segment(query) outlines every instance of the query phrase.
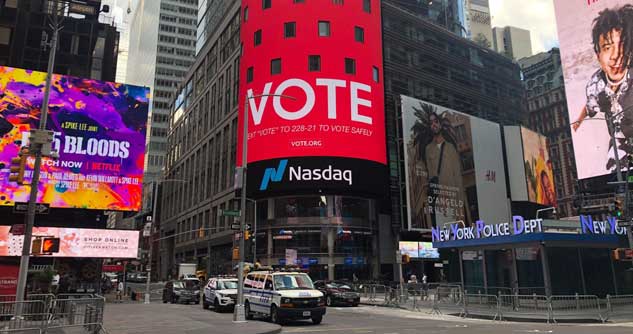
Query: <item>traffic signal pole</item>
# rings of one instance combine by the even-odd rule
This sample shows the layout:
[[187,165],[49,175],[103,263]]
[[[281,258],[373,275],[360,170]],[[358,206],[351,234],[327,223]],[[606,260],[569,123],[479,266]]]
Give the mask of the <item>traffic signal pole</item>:
[[[30,195],[28,203],[28,209],[26,217],[25,231],[16,292],[16,302],[17,306],[16,313],[18,316],[22,314],[22,302],[24,301],[31,248],[32,230],[34,225],[35,213],[42,160],[42,143],[30,142],[30,152],[35,155],[34,167],[31,184]],[[45,88],[44,94],[41,107],[40,117],[39,130],[45,130],[47,121],[50,92],[58,40],[58,33],[60,29],[60,23],[58,15],[58,3],[53,1],[53,18],[51,26],[53,32],[50,47]]]

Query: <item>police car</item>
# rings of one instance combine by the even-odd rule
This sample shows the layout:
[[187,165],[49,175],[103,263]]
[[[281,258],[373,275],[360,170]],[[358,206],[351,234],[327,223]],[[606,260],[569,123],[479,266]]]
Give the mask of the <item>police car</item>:
[[255,271],[247,274],[244,281],[245,312],[247,319],[252,319],[254,315],[262,315],[269,318],[272,322],[280,324],[287,320],[311,319],[313,323],[320,324],[326,312],[324,295],[313,287],[313,282],[306,273],[295,272]]
[[237,292],[238,282],[237,278],[231,277],[211,277],[208,281],[204,288],[202,303],[203,309],[208,309],[210,305],[213,305],[214,310],[217,312],[223,309],[229,309],[234,307],[237,296]]

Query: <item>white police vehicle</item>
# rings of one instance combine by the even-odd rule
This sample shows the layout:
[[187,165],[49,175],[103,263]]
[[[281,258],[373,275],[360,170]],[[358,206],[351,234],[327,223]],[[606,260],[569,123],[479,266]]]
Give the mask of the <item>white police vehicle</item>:
[[204,288],[202,303],[203,309],[208,309],[210,305],[213,305],[214,310],[217,312],[223,309],[229,309],[234,307],[237,297],[238,279],[233,277],[211,277],[208,281]]
[[269,318],[272,322],[281,324],[286,320],[311,319],[313,323],[320,324],[326,312],[324,296],[320,291],[315,289],[312,281],[307,274],[299,272],[256,271],[247,274],[244,280],[245,311],[247,319],[252,319],[254,315],[262,315]]

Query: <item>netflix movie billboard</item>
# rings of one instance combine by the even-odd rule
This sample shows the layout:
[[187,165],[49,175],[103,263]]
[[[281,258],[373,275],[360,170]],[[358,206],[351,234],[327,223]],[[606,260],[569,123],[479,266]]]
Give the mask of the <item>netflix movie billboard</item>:
[[[41,256],[64,257],[105,258],[137,258],[138,254],[139,238],[139,231],[131,230],[92,229],[74,228],[39,227],[33,227],[33,238],[40,237],[49,237],[60,238],[60,243],[59,252],[51,255],[39,255]],[[0,256],[20,256],[22,251],[22,247],[24,240],[24,235],[14,235],[9,232],[10,226],[0,226]]]
[[[75,208],[120,211],[138,211],[141,203],[146,133],[149,101],[149,88],[59,75],[53,75],[48,114],[47,129],[54,132],[52,150],[58,152],[59,158],[55,160],[43,158],[37,202],[50,204],[52,208]],[[15,202],[27,202],[31,187],[8,182],[10,159],[17,157],[21,147],[29,144],[29,131],[39,127],[46,76],[47,73],[0,66],[0,206],[13,206]],[[32,178],[34,158],[28,157],[24,182],[29,183]]]
[[473,225],[477,220],[492,221],[501,221],[507,219],[508,208],[500,126],[491,122],[424,101],[401,95],[403,134],[408,220],[409,230],[428,231],[434,227],[441,227],[447,223],[461,223],[466,226]]
[[[247,16],[240,28],[244,56],[240,59],[240,83],[237,158],[237,165],[241,166],[242,130],[244,120],[248,122],[248,182],[249,196],[258,197],[275,194],[319,191],[384,195],[387,181],[384,97],[382,74],[382,48],[380,7],[378,1],[372,1],[370,12],[362,12],[361,1],[351,1],[339,4],[323,1],[308,1],[298,4],[291,1],[278,1],[270,8],[262,9],[261,1],[247,0],[242,2],[243,13]],[[372,175],[369,179],[362,179],[360,173]],[[244,108],[249,109],[245,120]]]
[[[627,168],[626,156],[633,153],[632,143],[627,143],[633,135],[633,75],[631,68],[633,30],[630,22],[633,22],[633,0],[554,0],[569,116],[571,126],[578,178],[582,179],[609,174],[616,172],[616,150],[623,169]],[[609,130],[611,121],[615,126],[614,131]],[[613,147],[611,132],[617,141]]]

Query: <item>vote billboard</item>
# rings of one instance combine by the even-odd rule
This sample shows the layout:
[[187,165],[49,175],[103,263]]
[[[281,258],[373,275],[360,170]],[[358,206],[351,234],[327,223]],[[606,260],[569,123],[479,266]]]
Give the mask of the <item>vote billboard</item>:
[[[237,159],[237,165],[241,166],[242,130],[244,122],[248,122],[248,191],[250,197],[264,197],[270,195],[324,192],[385,195],[387,178],[384,100],[384,89],[382,75],[382,49],[380,4],[373,0],[365,12],[360,1],[339,2],[323,1],[309,1],[298,3],[279,1],[269,8],[263,8],[260,0],[246,0],[242,2],[243,21],[240,28],[243,51],[240,61],[240,81]],[[244,108],[249,110],[244,116]]]
[[[49,204],[53,208],[74,208],[125,211],[138,211],[141,203],[145,145],[149,100],[149,88],[54,74],[52,79],[47,126],[54,133],[52,150],[58,152],[59,159],[43,159],[37,202]],[[46,77],[46,73],[0,66],[0,206],[12,206],[17,202],[28,202],[30,186],[22,186],[8,181],[10,160],[17,157],[21,147],[29,144],[30,130],[39,127]],[[34,158],[29,156],[24,180],[27,184],[31,181]]]
[[409,230],[429,231],[435,227],[441,227],[445,224],[458,222],[466,226],[473,225],[477,220],[496,221],[504,219],[508,214],[505,177],[500,127],[498,124],[424,101],[401,95],[402,118],[408,221]]
[[[633,74],[631,66],[633,31],[629,25],[633,20],[633,0],[555,0],[554,2],[568,110],[578,178],[582,179],[599,176],[616,172],[616,149],[623,169],[627,168],[626,156],[633,153],[633,146],[627,142],[633,135]],[[612,136],[617,140],[614,148],[609,127],[610,119],[616,126]]]
[[[131,230],[92,229],[74,228],[39,227],[34,227],[33,232],[33,238],[42,237],[60,238],[59,252],[48,255],[41,255],[41,256],[64,257],[113,258],[137,258],[138,254],[139,238],[139,231]],[[14,235],[10,233],[10,226],[0,226],[0,256],[21,256],[24,239],[24,235]]]

